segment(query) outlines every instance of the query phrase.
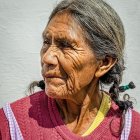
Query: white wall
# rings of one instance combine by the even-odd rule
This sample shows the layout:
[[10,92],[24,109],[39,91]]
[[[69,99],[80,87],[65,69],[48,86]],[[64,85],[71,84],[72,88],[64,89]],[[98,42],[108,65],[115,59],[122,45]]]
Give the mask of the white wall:
[[[33,0],[0,0],[0,107],[7,102],[12,102],[20,98],[25,96],[26,91],[27,87],[31,81],[41,79],[40,69],[40,58],[39,53],[42,43],[41,34],[47,22],[48,17],[52,9],[56,4],[58,0],[41,0],[37,1]],[[139,77],[140,69],[140,46],[139,48],[140,40],[140,30],[139,26],[140,24],[140,0],[107,0],[116,10],[119,14],[123,21],[126,31],[126,55],[125,57],[127,69],[124,75],[123,82],[125,84],[132,80],[134,81],[137,87],[136,89],[127,92],[138,101],[135,105],[136,110],[140,111],[140,75]]]

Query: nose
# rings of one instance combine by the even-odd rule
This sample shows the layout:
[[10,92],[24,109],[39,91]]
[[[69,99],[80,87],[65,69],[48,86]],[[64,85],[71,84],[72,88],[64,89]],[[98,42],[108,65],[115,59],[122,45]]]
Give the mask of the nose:
[[52,66],[56,66],[58,64],[57,53],[55,49],[56,48],[52,46],[50,47],[49,47],[47,51],[42,55],[42,63],[46,64],[49,68],[50,65],[52,68]]

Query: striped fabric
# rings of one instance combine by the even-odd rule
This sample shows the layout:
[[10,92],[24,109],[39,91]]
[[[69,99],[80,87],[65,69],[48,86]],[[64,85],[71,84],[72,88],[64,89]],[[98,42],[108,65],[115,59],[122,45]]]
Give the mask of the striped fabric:
[[128,140],[131,128],[131,123],[132,125],[131,121],[132,123],[132,110],[130,109],[128,109],[125,116],[125,123],[121,136],[121,140]]
[[21,132],[18,124],[15,117],[13,112],[10,106],[10,104],[6,104],[3,108],[4,112],[9,123],[10,130],[11,140],[24,140]]

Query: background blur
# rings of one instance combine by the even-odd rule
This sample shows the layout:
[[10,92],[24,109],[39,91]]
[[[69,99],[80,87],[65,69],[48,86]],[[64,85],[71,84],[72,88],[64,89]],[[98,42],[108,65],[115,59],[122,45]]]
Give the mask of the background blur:
[[[42,40],[41,35],[43,30],[46,25],[49,16],[52,10],[58,2],[58,0],[41,0],[37,1],[33,0],[0,0],[0,108],[7,102],[12,102],[22,97],[26,96],[27,90],[26,92],[28,86],[30,82],[34,80],[38,80],[42,79],[40,72],[41,69],[40,64],[40,58],[39,54],[42,44]],[[126,33],[126,52],[125,56],[126,66],[127,67],[124,75],[122,84],[127,84],[132,80],[136,85],[137,89],[127,91],[132,98],[136,110],[140,112],[140,75],[139,77],[140,71],[140,26],[140,0],[104,0],[111,4],[120,16],[124,24],[125,29]],[[135,97],[136,101],[133,99]]]

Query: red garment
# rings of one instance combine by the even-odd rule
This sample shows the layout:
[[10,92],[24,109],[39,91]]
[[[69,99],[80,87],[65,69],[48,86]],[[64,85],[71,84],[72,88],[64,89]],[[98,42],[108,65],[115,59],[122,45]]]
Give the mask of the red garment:
[[[11,106],[22,133],[23,136],[25,140],[83,140],[119,140],[121,136],[116,133],[119,129],[121,112],[119,110],[117,105],[113,102],[111,108],[103,121],[89,136],[83,137],[77,135],[73,133],[68,130],[63,122],[55,104],[55,100],[48,98],[44,91],[42,91],[32,95],[19,100],[11,104]],[[132,126],[131,131],[129,136],[129,140],[140,140],[140,114],[134,111],[132,111]],[[0,109],[0,140],[10,140],[10,136],[8,124],[6,118],[2,109]]]

